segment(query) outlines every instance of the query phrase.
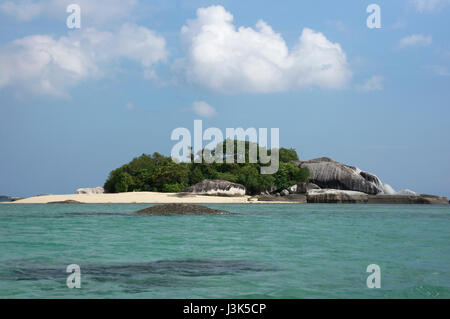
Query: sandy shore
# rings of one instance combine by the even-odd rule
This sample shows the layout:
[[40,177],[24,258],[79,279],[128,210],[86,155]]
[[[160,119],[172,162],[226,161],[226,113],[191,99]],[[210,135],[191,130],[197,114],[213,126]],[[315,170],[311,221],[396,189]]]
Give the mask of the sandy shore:
[[44,204],[54,202],[61,202],[70,200],[82,203],[249,203],[250,196],[236,197],[212,196],[207,196],[188,194],[168,193],[146,192],[131,192],[129,193],[105,194],[93,194],[89,195],[81,194],[53,195],[49,195],[32,197],[11,202],[13,204]]

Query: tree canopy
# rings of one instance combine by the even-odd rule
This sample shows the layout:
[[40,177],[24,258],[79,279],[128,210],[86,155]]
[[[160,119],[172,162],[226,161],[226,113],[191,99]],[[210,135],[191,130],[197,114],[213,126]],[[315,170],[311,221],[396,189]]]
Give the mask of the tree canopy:
[[[104,185],[105,191],[109,193],[149,191],[166,192],[178,192],[205,179],[220,179],[245,185],[248,194],[255,195],[270,189],[281,190],[300,182],[307,182],[309,178],[309,172],[307,168],[300,168],[290,162],[299,159],[295,149],[279,148],[279,169],[275,174],[269,175],[259,173],[261,166],[259,154],[256,163],[249,163],[249,147],[256,147],[259,153],[260,148],[258,144],[245,141],[245,162],[241,163],[236,162],[239,156],[237,145],[239,141],[225,140],[223,144],[223,153],[224,163],[207,163],[204,159],[199,163],[176,163],[169,157],[156,153],[151,155],[145,154],[135,158],[130,162],[112,171]],[[234,143],[234,154],[226,154],[226,147],[229,142]],[[231,155],[235,159],[235,163],[226,163],[225,159]],[[212,151],[211,156],[216,155]],[[270,156],[271,150],[267,151]]]

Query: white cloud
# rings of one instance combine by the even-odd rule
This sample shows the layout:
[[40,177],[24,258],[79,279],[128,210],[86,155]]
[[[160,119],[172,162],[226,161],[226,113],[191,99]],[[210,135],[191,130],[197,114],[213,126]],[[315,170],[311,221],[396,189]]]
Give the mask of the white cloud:
[[67,17],[66,9],[69,4],[75,3],[81,6],[81,11],[82,25],[87,26],[96,26],[108,23],[117,24],[119,19],[126,18],[138,3],[138,0],[52,0],[20,0],[16,1],[0,1],[0,12],[14,17],[22,21],[29,21],[43,14],[53,16],[65,20]]
[[211,6],[207,8],[201,8],[197,10],[197,18],[193,20],[188,20],[186,25],[182,27],[181,33],[182,39],[187,47],[187,58],[177,61],[175,69],[182,72],[189,82],[215,90],[228,93],[242,92],[269,93],[316,86],[319,87],[336,89],[345,87],[351,77],[345,53],[339,44],[330,42],[323,34],[307,28],[303,29],[297,45],[290,49],[280,34],[274,32],[268,24],[261,20],[256,25],[256,29],[245,27],[236,28],[233,24],[233,15],[221,6]]
[[382,90],[383,89],[383,85],[384,79],[382,76],[372,76],[363,83],[356,86],[356,89],[363,92],[378,91]]
[[107,73],[111,66],[120,63],[120,59],[128,59],[137,62],[149,73],[154,64],[164,60],[168,55],[165,39],[151,30],[131,24],[124,24],[114,32],[102,32],[92,28],[83,29],[79,32],[75,32],[65,37],[56,38],[46,35],[34,35],[16,40],[0,49],[0,66],[2,71],[0,75],[0,89],[6,87],[16,87],[40,94],[60,95],[65,94],[66,89],[83,80],[101,77]]
[[426,36],[422,34],[416,34],[402,38],[399,42],[399,47],[403,48],[413,46],[427,46],[431,45],[432,41],[432,37],[430,36]]
[[198,101],[194,102],[191,109],[196,114],[203,117],[212,117],[216,115],[217,115],[217,113],[215,109],[207,103],[203,101]]
[[40,3],[27,1],[17,2],[8,1],[0,2],[0,12],[14,17],[21,21],[28,21],[34,18],[42,13],[45,7]]
[[438,9],[440,9],[446,5],[450,4],[450,0],[413,0],[416,10],[421,13],[426,12],[432,12]]

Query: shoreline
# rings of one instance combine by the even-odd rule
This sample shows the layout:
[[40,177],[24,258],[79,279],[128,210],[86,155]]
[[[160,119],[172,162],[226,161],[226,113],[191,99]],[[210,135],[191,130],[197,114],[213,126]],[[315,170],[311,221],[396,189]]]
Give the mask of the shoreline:
[[188,193],[136,192],[129,192],[125,193],[82,194],[43,195],[20,199],[8,202],[0,202],[0,204],[169,204],[174,203],[197,204],[318,204],[322,203],[327,204],[411,204],[415,205],[420,204],[449,204],[448,199],[430,195],[410,196],[378,195],[365,195],[361,198],[357,196],[350,198],[337,198],[331,197],[307,199],[306,195],[295,198],[280,197],[280,199],[273,197],[268,200],[263,200],[258,196],[223,196],[203,195]]
[[257,202],[249,200],[251,196],[230,197],[222,196],[211,196],[191,194],[169,193],[147,192],[129,192],[127,193],[101,194],[72,194],[50,195],[36,196],[22,199],[11,202],[1,202],[0,204],[45,204],[59,202],[72,201],[84,204],[159,204],[176,203],[223,204],[238,203],[236,204],[252,203]]

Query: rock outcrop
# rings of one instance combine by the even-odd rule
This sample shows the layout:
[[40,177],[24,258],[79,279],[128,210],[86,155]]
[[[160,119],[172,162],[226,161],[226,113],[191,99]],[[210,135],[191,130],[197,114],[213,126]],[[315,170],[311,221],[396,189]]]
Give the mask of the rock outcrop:
[[76,191],[76,194],[101,194],[105,193],[104,188],[102,187],[98,187],[94,188],[81,188]]
[[368,203],[368,195],[362,192],[342,190],[330,189],[313,189],[307,192],[307,202],[310,203]]
[[2,196],[4,195],[0,196],[0,202],[7,202],[11,201],[12,198],[9,196]]
[[422,195],[368,195],[368,203],[371,204],[448,204],[449,202],[447,197],[442,197],[430,195],[420,194]]
[[207,179],[188,188],[182,191],[187,192],[195,194],[203,195],[220,196],[245,196],[246,192],[246,188],[243,185],[223,180],[209,180]]
[[362,171],[362,170],[356,167],[343,164],[326,157],[305,161],[293,161],[292,163],[302,168],[305,167],[309,169],[310,175],[310,181],[322,188],[327,189],[347,190],[360,192],[375,195],[383,192],[383,185],[378,177],[370,173]]
[[329,189],[315,189],[308,191],[307,196],[307,203],[345,203],[368,204],[448,204],[448,198],[430,195],[420,194],[422,195],[369,195],[361,192]]
[[298,184],[291,186],[288,190],[290,194],[305,194],[310,190],[315,189],[319,189],[321,188],[317,185],[313,183],[298,183]]
[[286,189],[285,189],[281,191],[280,194],[282,196],[286,196],[290,194],[290,192]]
[[46,204],[82,204],[81,202],[74,200],[63,200],[65,201],[59,201],[49,202]]
[[305,194],[290,194],[285,196],[265,195],[261,195],[258,197],[258,201],[263,202],[277,202],[298,203],[307,203],[307,198]]
[[230,214],[230,212],[221,210],[212,209],[202,205],[184,204],[170,203],[172,204],[165,204],[152,206],[142,210],[136,212],[133,214],[144,215],[179,215],[202,214],[220,214],[218,215],[226,214]]

